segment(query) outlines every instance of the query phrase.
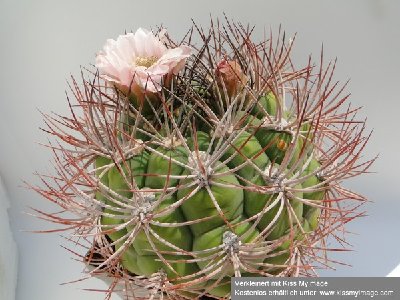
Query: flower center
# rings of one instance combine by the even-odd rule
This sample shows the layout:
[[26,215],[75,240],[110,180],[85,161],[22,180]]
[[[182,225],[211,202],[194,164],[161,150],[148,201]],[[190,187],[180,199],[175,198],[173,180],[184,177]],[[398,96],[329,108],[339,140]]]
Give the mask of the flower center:
[[155,56],[151,56],[149,57],[136,57],[135,61],[135,65],[138,66],[142,66],[148,68],[154,64],[158,59],[159,58]]

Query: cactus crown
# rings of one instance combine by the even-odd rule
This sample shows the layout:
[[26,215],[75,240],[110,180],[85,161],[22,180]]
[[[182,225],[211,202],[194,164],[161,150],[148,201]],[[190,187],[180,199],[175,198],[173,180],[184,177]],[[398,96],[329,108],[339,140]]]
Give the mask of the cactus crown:
[[[206,296],[218,299],[229,298],[231,276],[315,276],[317,268],[329,266],[327,239],[332,237],[342,242],[343,225],[362,214],[357,208],[365,201],[364,197],[341,186],[344,180],[365,173],[374,160],[359,161],[368,138],[363,121],[357,120],[358,108],[352,108],[344,91],[347,84],[341,85],[333,79],[336,62],[324,63],[322,54],[318,63],[309,62],[299,69],[290,58],[294,39],[287,41],[281,31],[258,43],[251,41],[252,29],[227,20],[224,25],[212,23],[209,32],[194,25],[182,42],[177,43],[167,35],[163,37],[164,48],[175,51],[188,44],[194,53],[173,64],[170,71],[161,75],[149,75],[146,83],[135,81],[140,72],[149,72],[163,63],[160,54],[135,57],[136,72],[127,86],[116,79],[116,75],[84,69],[80,83],[72,77],[70,87],[75,103],[70,103],[71,117],[44,115],[49,133],[62,142],[50,146],[54,151],[57,176],[41,176],[46,188],[31,187],[64,209],[75,214],[77,219],[38,211],[45,218],[77,233],[79,244],[87,248],[82,257],[88,266],[92,266],[89,276],[105,274],[113,280],[108,294],[123,288],[128,298],[143,298],[193,299]],[[200,45],[193,42],[196,35],[201,39]]]

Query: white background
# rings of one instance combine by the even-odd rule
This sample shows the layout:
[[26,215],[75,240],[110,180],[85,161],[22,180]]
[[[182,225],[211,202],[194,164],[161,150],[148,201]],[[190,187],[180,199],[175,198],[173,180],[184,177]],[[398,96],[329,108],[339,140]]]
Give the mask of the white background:
[[93,63],[95,55],[107,38],[114,38],[126,31],[135,30],[139,27],[151,28],[163,23],[173,37],[181,38],[191,24],[190,18],[207,27],[210,13],[215,17],[222,17],[223,12],[235,20],[256,25],[256,37],[262,35],[264,27],[277,30],[280,23],[290,36],[298,32],[295,59],[303,62],[311,51],[317,60],[323,42],[326,58],[338,58],[337,78],[343,82],[349,78],[352,103],[356,106],[365,106],[360,118],[368,118],[368,129],[375,131],[366,152],[367,158],[379,153],[380,157],[373,169],[376,173],[353,180],[348,186],[368,196],[374,202],[366,206],[369,216],[349,224],[349,229],[355,233],[348,236],[348,241],[354,245],[354,252],[335,254],[335,258],[350,263],[352,267],[337,265],[337,271],[329,270],[320,273],[326,276],[384,276],[400,262],[398,231],[400,227],[399,170],[399,134],[400,30],[400,1],[370,0],[261,1],[177,1],[107,1],[103,0],[35,1],[0,0],[0,172],[11,199],[11,226],[19,248],[19,274],[16,300],[101,299],[103,295],[82,291],[81,287],[94,287],[102,284],[95,280],[75,285],[60,285],[60,283],[78,278],[83,265],[70,259],[70,255],[58,245],[66,243],[57,234],[39,235],[24,232],[24,230],[49,229],[49,225],[23,214],[30,206],[47,209],[49,205],[37,195],[23,187],[23,180],[38,184],[33,172],[51,173],[50,152],[39,146],[36,142],[46,142],[46,135],[37,128],[44,125],[39,110],[67,114],[67,103],[65,98],[66,82],[70,74],[79,75],[79,66]]

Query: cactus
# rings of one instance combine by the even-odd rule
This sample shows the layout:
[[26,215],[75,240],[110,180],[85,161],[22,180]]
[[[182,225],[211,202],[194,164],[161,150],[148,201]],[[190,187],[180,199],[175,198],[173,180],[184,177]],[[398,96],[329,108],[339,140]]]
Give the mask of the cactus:
[[[107,53],[102,53],[96,64],[100,72],[84,68],[80,84],[73,76],[70,87],[76,102],[71,108],[71,117],[44,115],[49,132],[61,141],[54,149],[57,175],[53,177],[56,186],[49,183],[49,177],[42,177],[46,187],[32,187],[37,191],[78,218],[69,218],[43,212],[43,217],[72,229],[81,238],[79,243],[89,250],[82,255],[87,265],[92,265],[91,275],[106,275],[113,280],[108,294],[122,284],[128,298],[198,299],[202,297],[228,299],[230,295],[229,279],[233,276],[317,276],[315,269],[330,265],[327,243],[328,238],[338,238],[346,223],[362,214],[357,208],[367,199],[343,187],[341,181],[365,172],[374,160],[359,161],[369,136],[364,134],[364,122],[356,120],[357,109],[347,105],[348,95],[343,95],[344,86],[332,80],[336,62],[315,64],[311,62],[297,69],[290,57],[294,40],[286,41],[282,34],[257,43],[250,41],[251,32],[240,25],[228,21],[224,27],[212,25],[208,35],[196,26],[202,45],[191,44],[197,30],[193,30],[180,45],[168,37],[142,31],[136,33],[156,39],[158,49],[180,56],[172,63],[157,56],[134,55],[135,74],[124,81],[118,77],[117,67],[107,69]],[[157,64],[171,67],[161,76],[155,71]],[[136,37],[130,33],[120,39]],[[147,72],[147,79],[143,77],[140,72]]]

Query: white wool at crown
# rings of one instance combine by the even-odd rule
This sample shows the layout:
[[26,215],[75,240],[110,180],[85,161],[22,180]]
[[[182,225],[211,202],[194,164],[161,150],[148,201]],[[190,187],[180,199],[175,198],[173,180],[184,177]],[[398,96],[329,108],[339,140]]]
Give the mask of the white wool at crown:
[[15,292],[17,276],[17,248],[15,242],[13,238],[8,216],[8,210],[10,203],[0,176],[0,300],[15,300]]

